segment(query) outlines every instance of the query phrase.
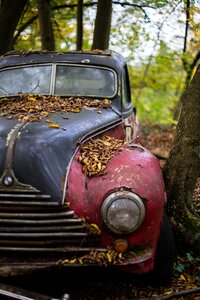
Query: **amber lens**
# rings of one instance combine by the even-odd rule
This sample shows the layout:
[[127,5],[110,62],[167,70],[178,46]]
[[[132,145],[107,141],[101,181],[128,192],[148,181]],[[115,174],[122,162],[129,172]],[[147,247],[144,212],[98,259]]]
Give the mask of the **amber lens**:
[[114,248],[116,252],[121,253],[127,252],[126,251],[128,247],[128,242],[126,240],[120,239],[118,240],[116,240],[114,244]]

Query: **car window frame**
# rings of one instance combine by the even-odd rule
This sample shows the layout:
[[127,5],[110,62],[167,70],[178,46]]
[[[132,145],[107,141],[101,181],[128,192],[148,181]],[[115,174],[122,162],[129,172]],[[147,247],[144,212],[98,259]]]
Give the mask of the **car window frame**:
[[[55,62],[47,63],[49,62],[45,63],[42,63],[26,64],[14,66],[10,66],[2,69],[0,69],[0,73],[6,70],[18,69],[23,68],[27,68],[43,66],[51,66],[51,72],[50,85],[49,94],[44,94],[46,95],[59,96],[64,97],[62,96],[84,97],[88,97],[104,99],[105,98],[111,99],[115,97],[118,93],[119,85],[117,72],[113,69],[109,67],[101,66],[98,65],[80,64],[60,62]],[[55,94],[56,72],[56,67],[61,65],[77,67],[82,67],[107,70],[112,72],[114,75],[115,84],[114,89],[114,93],[110,96],[89,95],[75,94],[77,95],[65,94]],[[8,96],[15,96],[20,95],[17,93],[15,94],[10,94],[0,95],[0,98]]]
[[133,108],[131,96],[130,83],[128,68],[127,64],[126,63],[123,67],[122,71],[121,84],[122,107],[122,112],[124,117],[129,116],[132,112]]

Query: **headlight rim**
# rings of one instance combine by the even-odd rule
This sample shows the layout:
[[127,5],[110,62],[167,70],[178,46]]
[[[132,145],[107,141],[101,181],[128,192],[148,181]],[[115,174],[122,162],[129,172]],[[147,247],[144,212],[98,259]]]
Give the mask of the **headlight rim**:
[[[123,235],[127,235],[133,233],[138,230],[144,221],[146,213],[146,209],[144,199],[139,196],[135,193],[131,191],[127,190],[119,190],[117,191],[112,192],[108,195],[107,195],[102,204],[101,209],[101,215],[103,222],[107,229],[113,233],[121,236]],[[122,198],[125,199],[133,201],[139,208],[140,215],[137,223],[133,228],[126,232],[120,232],[111,225],[110,225],[109,221],[107,217],[107,213],[110,206],[111,206],[113,202]]]

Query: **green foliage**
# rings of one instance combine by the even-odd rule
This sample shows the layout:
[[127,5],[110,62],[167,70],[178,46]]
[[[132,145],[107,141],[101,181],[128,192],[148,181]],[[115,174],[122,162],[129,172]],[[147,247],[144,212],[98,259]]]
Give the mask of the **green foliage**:
[[[78,2],[75,0],[68,1],[61,0],[57,1],[51,1],[52,15],[52,20],[54,32],[56,46],[55,50],[60,51],[66,51],[70,49],[75,49],[76,37],[76,7],[67,7],[61,8],[62,5],[74,5]],[[28,25],[21,33],[14,45],[14,49],[25,50],[41,50],[41,41],[39,23],[38,18],[37,1],[33,0],[30,0],[22,17],[17,27],[17,31],[19,30],[28,22],[35,16],[35,20]]]
[[150,63],[147,59],[147,62],[141,65],[131,66],[130,71],[131,84],[132,98],[133,102],[138,108],[139,119],[143,121],[163,124],[170,123],[174,124],[173,115],[173,111],[175,106],[178,101],[184,86],[184,72],[180,58],[177,53],[170,50],[165,43],[162,42],[156,56],[152,58]]
[[[113,4],[112,23],[110,38],[110,48],[123,54],[128,60],[130,64],[131,87],[133,102],[137,106],[140,120],[144,121],[164,124],[167,123],[176,123],[173,119],[173,111],[183,90],[185,82],[185,72],[182,66],[182,58],[190,62],[193,53],[188,52],[183,58],[181,50],[173,50],[165,43],[161,41],[166,40],[166,36],[161,38],[161,31],[167,19],[171,19],[171,13],[176,10],[176,17],[183,13],[184,3],[177,0],[144,0],[142,1],[132,1],[126,2],[130,5],[125,5],[120,2],[117,4]],[[74,50],[76,47],[76,8],[77,0],[50,0],[52,11],[52,18],[55,38],[56,50],[63,51]],[[28,22],[34,17],[34,21],[29,23],[27,27],[23,29],[20,35],[14,44],[14,49],[28,50],[41,50],[41,44],[39,23],[37,17],[37,0],[30,0],[18,25],[16,33]],[[84,31],[83,44],[83,50],[90,50],[92,44],[94,24],[96,13],[96,2],[91,0],[84,1],[83,26]],[[191,24],[195,29],[195,15],[198,11],[196,6],[193,5],[191,13],[193,22]],[[199,41],[199,36],[197,30],[192,40]],[[191,49],[199,48],[199,43],[193,43]],[[180,24],[183,27],[184,18],[177,17],[177,20],[182,20]],[[152,51],[148,50],[149,44]],[[180,37],[178,41],[180,46]]]
[[175,266],[174,271],[175,269],[175,274],[183,273],[185,270],[185,265],[183,263],[179,263]]
[[200,278],[199,274],[200,270],[200,257],[195,255],[193,252],[185,252],[187,253],[182,253],[181,255],[177,257],[177,261],[174,267],[174,276],[177,277],[184,276],[186,281],[186,279],[187,275],[185,274],[190,273],[193,279],[192,280],[198,284],[200,283]]

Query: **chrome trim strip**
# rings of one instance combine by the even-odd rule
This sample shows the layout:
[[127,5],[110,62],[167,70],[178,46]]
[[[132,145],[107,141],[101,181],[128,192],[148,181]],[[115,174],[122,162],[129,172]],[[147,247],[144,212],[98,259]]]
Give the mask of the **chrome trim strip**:
[[72,211],[61,212],[55,213],[56,212],[48,213],[43,213],[39,211],[38,213],[25,213],[27,212],[22,213],[16,212],[18,213],[13,213],[11,212],[7,213],[3,212],[2,214],[0,211],[0,218],[11,218],[16,216],[18,219],[25,218],[37,218],[35,219],[44,218],[48,218],[63,217],[69,217],[74,216],[74,211],[70,210]]
[[33,227],[23,227],[25,228],[19,227],[5,227],[1,226],[0,228],[0,232],[5,232],[3,233],[10,232],[14,233],[33,232],[44,232],[45,229],[45,233],[46,232],[50,231],[48,232],[63,231],[67,231],[74,230],[85,229],[85,226],[83,225],[68,226],[62,225],[64,226],[55,226],[37,227],[39,226]]
[[49,225],[54,224],[62,224],[73,223],[71,224],[78,223],[82,223],[82,220],[80,219],[58,219],[40,220],[30,220],[12,219],[2,219],[1,217],[0,222],[0,224],[6,224],[4,223],[15,224],[26,224],[24,225],[31,224],[40,224],[44,225],[49,224]]
[[120,123],[124,123],[123,122],[122,118],[119,119],[111,123],[109,123],[105,126],[100,127],[98,130],[92,131],[81,138],[77,141],[77,147],[75,150],[74,154],[71,159],[66,169],[66,172],[64,184],[63,197],[62,204],[64,204],[65,200],[66,190],[68,186],[68,179],[69,173],[71,166],[72,162],[78,151],[81,145],[82,144],[100,134],[101,134],[106,131],[111,129],[116,126],[122,124]]
[[[13,163],[14,149],[17,138],[19,138],[20,131],[22,127],[23,127],[28,123],[18,123],[9,133],[7,137],[7,152],[6,157],[4,170],[3,174],[0,179],[0,191],[8,192],[12,191],[14,192],[18,192],[23,190],[23,192],[32,192],[39,193],[40,191],[30,185],[29,185],[19,182],[15,176],[13,169]],[[13,182],[11,185],[7,186],[3,183],[6,177],[12,178]]]
[[50,95],[54,95],[55,87],[56,72],[56,65],[57,67],[56,63],[52,63],[51,77],[50,88]]
[[[50,195],[40,194],[22,194],[24,193],[19,194],[5,193],[7,194],[1,193],[0,192],[0,197],[9,198],[21,198],[36,199],[36,200],[39,199],[50,199],[51,197]],[[31,192],[30,190],[29,192]]]
[[[0,247],[0,251],[12,251],[29,252],[27,253],[34,252],[43,252],[41,251],[48,252],[55,252],[53,253],[60,252],[68,252],[68,253],[72,252],[76,253],[83,252],[90,252],[91,250],[98,251],[106,252],[108,250],[104,248],[84,247],[64,247],[46,248],[26,247]],[[0,265],[1,267],[2,263],[0,263]]]
[[3,206],[7,205],[16,206],[22,206],[24,205],[28,207],[29,206],[48,206],[46,207],[50,206],[52,207],[59,206],[61,205],[57,202],[36,202],[30,201],[32,202],[20,201],[1,201],[0,199],[0,208],[3,204]]
[[[38,232],[36,233],[20,233],[16,232],[12,233],[5,232],[7,233],[1,233],[0,231],[0,237],[13,238],[44,238],[49,237],[53,238],[58,237],[84,237],[88,236],[88,234],[83,232],[78,233],[76,232],[60,232],[52,233],[54,232],[48,233],[47,232],[43,233]],[[65,241],[66,243],[66,240]]]
[[54,213],[56,212],[48,213],[41,213],[40,211],[36,213],[18,213],[20,212],[15,213],[13,212],[5,213],[0,212],[0,218],[11,218],[16,216],[18,219],[25,218],[34,218],[38,219],[43,218],[49,218],[49,219],[57,217],[70,217],[74,215],[74,211],[72,210],[63,212]]

